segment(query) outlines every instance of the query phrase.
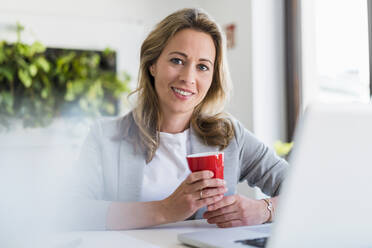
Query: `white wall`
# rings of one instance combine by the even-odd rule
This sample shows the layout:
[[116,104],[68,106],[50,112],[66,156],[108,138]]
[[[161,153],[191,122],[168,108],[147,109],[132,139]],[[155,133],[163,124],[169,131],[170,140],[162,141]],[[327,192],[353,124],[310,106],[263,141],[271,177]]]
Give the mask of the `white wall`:
[[285,81],[284,26],[284,1],[280,0],[252,0],[252,70],[253,92],[253,128],[255,135],[268,145],[272,147],[273,143],[278,139],[285,140],[286,136],[285,93]]

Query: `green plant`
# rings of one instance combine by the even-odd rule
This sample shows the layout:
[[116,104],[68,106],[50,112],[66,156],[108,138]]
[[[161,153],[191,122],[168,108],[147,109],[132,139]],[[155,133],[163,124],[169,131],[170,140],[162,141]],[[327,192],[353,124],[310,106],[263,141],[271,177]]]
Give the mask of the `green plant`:
[[294,143],[292,142],[283,142],[279,140],[274,143],[274,147],[276,154],[282,157],[286,157],[288,155],[292,148]]
[[116,75],[114,66],[115,53],[109,49],[105,49],[103,52],[59,49],[47,49],[44,45],[37,41],[30,45],[21,42],[21,34],[23,27],[17,23],[17,41],[11,45],[5,41],[0,41],[0,126],[9,127],[11,118],[22,118],[23,126],[30,127],[47,126],[55,116],[76,115],[86,115],[90,116],[111,115],[118,113],[118,98],[124,93],[130,90],[128,86],[130,79],[129,74],[123,73],[122,79]]

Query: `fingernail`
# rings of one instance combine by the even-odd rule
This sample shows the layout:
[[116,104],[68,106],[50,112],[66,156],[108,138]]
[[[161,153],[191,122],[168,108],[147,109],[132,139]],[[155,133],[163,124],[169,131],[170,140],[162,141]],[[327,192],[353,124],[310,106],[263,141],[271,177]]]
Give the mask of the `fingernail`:
[[210,177],[213,177],[214,174],[211,170],[210,173]]
[[226,183],[224,180],[220,179],[219,179],[219,184],[222,185],[220,184],[225,185]]

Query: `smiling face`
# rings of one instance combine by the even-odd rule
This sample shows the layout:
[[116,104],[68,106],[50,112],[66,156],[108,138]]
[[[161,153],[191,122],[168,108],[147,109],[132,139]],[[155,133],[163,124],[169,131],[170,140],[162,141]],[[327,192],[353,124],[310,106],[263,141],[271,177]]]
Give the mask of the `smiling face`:
[[191,116],[194,109],[205,97],[212,83],[214,65],[216,53],[216,49],[213,40],[210,35],[203,32],[197,31],[190,29],[184,29],[175,34],[169,41],[154,65],[149,67],[151,75],[155,78],[155,89],[158,96],[162,114],[166,116],[178,114],[187,114]]

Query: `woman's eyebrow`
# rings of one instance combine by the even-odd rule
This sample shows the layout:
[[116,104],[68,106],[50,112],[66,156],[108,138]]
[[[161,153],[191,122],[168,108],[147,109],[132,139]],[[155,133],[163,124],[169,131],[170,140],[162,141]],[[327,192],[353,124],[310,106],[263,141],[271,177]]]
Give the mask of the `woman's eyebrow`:
[[199,58],[199,61],[203,61],[208,62],[213,66],[213,64],[211,60],[205,58],[201,58],[200,60]]
[[169,55],[176,54],[177,54],[186,58],[188,57],[187,54],[177,51],[172,51],[174,52],[170,52]]
[[[188,57],[187,54],[186,54],[182,52],[176,51],[172,51],[174,52],[170,52],[168,55],[176,54],[182,56],[186,58]],[[208,62],[213,66],[213,65],[212,61],[206,58],[200,58],[199,61],[203,61]]]

